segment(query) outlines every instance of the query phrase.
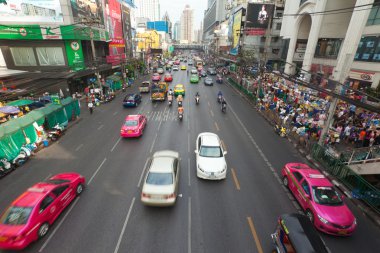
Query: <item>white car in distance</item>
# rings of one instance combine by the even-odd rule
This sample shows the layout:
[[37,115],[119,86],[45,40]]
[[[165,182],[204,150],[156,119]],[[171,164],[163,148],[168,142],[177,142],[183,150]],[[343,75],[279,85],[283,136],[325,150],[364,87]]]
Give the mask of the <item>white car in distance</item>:
[[219,138],[216,134],[208,132],[204,132],[199,134],[196,141],[196,148],[195,153],[196,155],[197,177],[204,179],[214,180],[218,180],[225,179],[227,174],[227,166],[225,156],[228,153],[224,149]]
[[164,150],[155,152],[152,158],[145,178],[143,188],[142,186],[141,200],[144,204],[148,205],[161,206],[169,206],[175,204],[178,192],[179,173],[180,169],[179,160],[179,153],[174,151],[168,150]]

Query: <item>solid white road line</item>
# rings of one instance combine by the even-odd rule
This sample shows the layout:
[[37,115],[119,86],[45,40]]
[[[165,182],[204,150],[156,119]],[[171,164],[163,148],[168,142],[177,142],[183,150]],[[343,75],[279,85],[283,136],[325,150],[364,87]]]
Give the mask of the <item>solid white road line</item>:
[[111,151],[112,153],[113,151],[116,147],[119,142],[120,142],[121,138],[120,136],[119,138],[112,148]]
[[106,161],[107,160],[105,157],[104,159],[97,169],[92,176],[88,182],[87,185],[91,185],[90,184],[98,172]]
[[144,176],[148,161],[149,161],[149,158],[147,158],[142,172],[137,186],[139,188],[141,184],[143,176]]
[[150,153],[152,153],[156,140],[158,136],[158,135],[157,133],[153,141],[150,149]]
[[188,131],[188,153],[190,153],[190,134]]
[[75,151],[79,151],[79,148],[80,150],[83,146],[83,144],[80,144],[75,150]]
[[132,200],[131,204],[128,211],[125,221],[123,225],[122,230],[119,237],[116,247],[114,251],[114,253],[118,253],[120,246],[122,238],[125,232],[126,227],[131,213],[133,206],[135,202],[135,196]]
[[210,113],[213,118],[214,116],[214,114],[212,110],[210,110]]
[[188,202],[188,253],[191,253],[191,197],[189,197]]
[[45,242],[40,249],[39,252],[42,252],[52,238],[56,232],[60,227],[65,220],[66,218],[74,207],[80,198],[81,197],[77,197],[74,202],[69,209],[57,226],[49,236]]
[[188,158],[188,186],[191,186],[191,171],[190,158]]

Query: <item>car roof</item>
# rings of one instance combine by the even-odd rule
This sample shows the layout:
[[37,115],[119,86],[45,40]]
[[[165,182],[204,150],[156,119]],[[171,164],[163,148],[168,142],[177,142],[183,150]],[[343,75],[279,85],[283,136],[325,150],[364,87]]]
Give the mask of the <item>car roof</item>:
[[31,207],[37,205],[41,199],[42,199],[53,189],[58,185],[41,182],[36,184],[29,188],[15,200],[12,202],[12,206],[27,207]]
[[125,119],[126,120],[136,120],[142,115],[137,114],[139,115],[127,115]]
[[177,84],[177,85],[174,86],[176,87],[183,87],[185,85],[181,84]]
[[333,184],[327,179],[325,175],[322,174],[319,170],[311,168],[307,165],[302,163],[289,163],[285,165],[293,171],[296,171],[300,173],[306,180],[310,185],[311,186],[320,186],[333,187]]
[[205,132],[198,135],[201,137],[202,145],[211,146],[220,146],[220,143],[219,138],[216,134],[209,132]]
[[151,166],[150,167],[149,172],[160,172],[158,173],[172,172],[173,168],[173,166],[172,166],[174,158],[172,157],[154,157],[152,160]]

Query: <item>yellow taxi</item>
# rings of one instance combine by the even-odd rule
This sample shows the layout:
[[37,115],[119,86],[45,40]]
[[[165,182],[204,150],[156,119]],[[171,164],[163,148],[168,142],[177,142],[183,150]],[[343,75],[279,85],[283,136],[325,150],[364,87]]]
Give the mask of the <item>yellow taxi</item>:
[[174,91],[174,95],[176,96],[180,95],[185,96],[185,88],[183,84],[177,84],[176,86],[175,84]]
[[184,65],[182,65],[181,68],[181,70],[186,70],[188,68]]

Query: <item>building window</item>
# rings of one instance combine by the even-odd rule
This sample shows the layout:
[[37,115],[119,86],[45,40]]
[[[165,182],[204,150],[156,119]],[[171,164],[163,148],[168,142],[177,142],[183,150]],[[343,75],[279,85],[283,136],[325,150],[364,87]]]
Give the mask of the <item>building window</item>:
[[37,66],[37,64],[34,53],[33,48],[29,47],[10,47],[10,49],[14,62],[15,66]]
[[261,42],[264,43],[265,43],[266,39],[265,35],[264,37],[263,35],[260,39]]
[[283,23],[276,23],[276,28],[274,29],[278,30],[281,30],[282,24]]
[[342,39],[338,39],[322,38],[323,39],[319,39],[317,45],[315,53],[315,57],[320,58],[325,58],[336,59],[339,53],[339,50],[342,43]]
[[369,15],[366,26],[376,25],[380,25],[380,0],[376,0],[375,2],[374,0],[373,6]]
[[373,36],[370,36],[366,37],[362,37],[361,41],[359,43],[357,51],[355,55],[355,60],[358,61],[376,62],[380,62],[380,37]]
[[65,65],[64,56],[63,51],[61,47],[37,47],[36,50],[40,66],[60,66]]

